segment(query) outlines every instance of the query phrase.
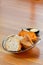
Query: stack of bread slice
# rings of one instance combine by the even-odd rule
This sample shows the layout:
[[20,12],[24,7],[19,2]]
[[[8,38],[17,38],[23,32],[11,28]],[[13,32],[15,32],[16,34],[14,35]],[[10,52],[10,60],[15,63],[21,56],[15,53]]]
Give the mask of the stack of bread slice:
[[9,38],[6,42],[6,49],[10,51],[20,51],[23,47],[26,48],[30,48],[28,47],[33,46],[31,45],[35,43],[33,42],[37,40],[37,37],[34,32],[30,32],[22,30],[23,31],[20,31],[18,35],[14,35],[13,37],[9,37]]

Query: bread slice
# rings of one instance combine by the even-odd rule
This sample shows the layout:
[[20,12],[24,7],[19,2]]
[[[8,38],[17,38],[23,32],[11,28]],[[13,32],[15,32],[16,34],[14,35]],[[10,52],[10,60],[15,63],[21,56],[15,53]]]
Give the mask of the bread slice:
[[32,46],[33,42],[32,43],[31,38],[30,40],[28,36],[26,36],[21,40],[21,45],[22,43],[23,47],[27,48],[31,46]]
[[34,32],[30,32],[25,30],[21,30],[23,31],[20,31],[18,35],[21,36],[25,37],[23,36],[27,35],[30,36],[30,37],[33,42],[37,41],[37,37],[35,33]]
[[9,51],[17,51],[21,50],[21,46],[20,41],[22,38],[21,36],[17,36],[17,35],[13,37],[9,40],[7,40],[6,45],[6,49]]

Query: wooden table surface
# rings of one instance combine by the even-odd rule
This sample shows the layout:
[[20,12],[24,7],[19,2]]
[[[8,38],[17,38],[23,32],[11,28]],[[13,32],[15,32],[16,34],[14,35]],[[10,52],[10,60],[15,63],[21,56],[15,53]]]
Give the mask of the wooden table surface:
[[[43,65],[43,0],[0,0],[0,65]],[[37,46],[33,48],[34,49],[29,50],[26,52],[18,54],[12,54],[7,52],[3,50],[2,45],[2,41],[4,38],[5,37],[12,34],[16,34],[23,28],[28,28],[26,27],[31,27],[38,28],[40,31],[40,35],[41,39],[39,43],[40,44],[35,45]]]

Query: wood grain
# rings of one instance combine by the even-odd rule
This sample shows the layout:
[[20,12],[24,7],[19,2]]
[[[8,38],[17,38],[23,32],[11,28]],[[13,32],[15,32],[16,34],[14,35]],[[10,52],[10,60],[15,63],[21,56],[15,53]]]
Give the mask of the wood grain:
[[[43,65],[43,0],[0,0],[0,65]],[[12,54],[7,52],[3,50],[2,45],[2,41],[4,38],[5,37],[11,34],[16,34],[23,28],[28,28],[26,27],[31,27],[38,28],[40,31],[40,35],[41,39],[39,43],[40,44],[35,45],[37,46],[32,49],[26,52],[18,54]]]

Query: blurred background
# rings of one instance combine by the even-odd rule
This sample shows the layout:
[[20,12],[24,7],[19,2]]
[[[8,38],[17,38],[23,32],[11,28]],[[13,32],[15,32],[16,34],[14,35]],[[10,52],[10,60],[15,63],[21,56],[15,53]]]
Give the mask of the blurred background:
[[43,26],[42,22],[43,24],[43,0],[0,0],[0,33],[1,33],[5,34],[6,31],[6,34],[13,33],[16,33],[17,31],[18,29],[18,31],[22,28],[33,27],[37,28],[41,28],[41,30]]
[[23,28],[33,27],[36,28],[43,30],[43,0],[0,0],[0,32],[1,36],[0,34],[1,38],[3,35],[3,37],[7,35],[15,33],[13,34],[15,34],[20,30]]

